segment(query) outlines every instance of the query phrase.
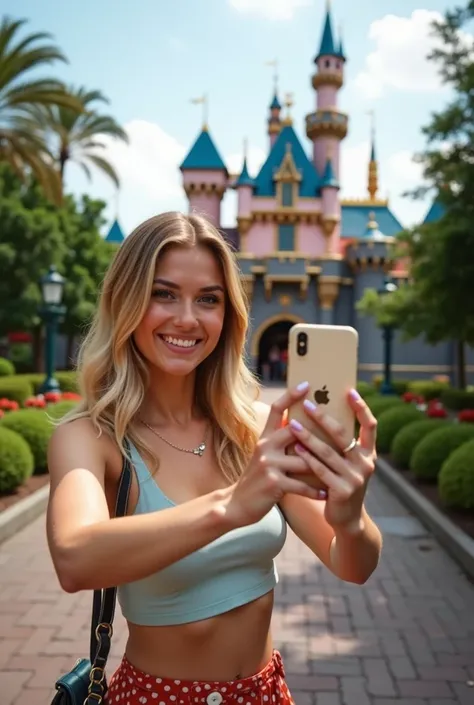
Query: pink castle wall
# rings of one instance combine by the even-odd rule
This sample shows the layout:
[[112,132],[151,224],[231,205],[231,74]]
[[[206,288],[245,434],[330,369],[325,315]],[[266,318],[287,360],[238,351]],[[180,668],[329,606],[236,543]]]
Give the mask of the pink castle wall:
[[220,198],[215,194],[209,194],[200,193],[198,194],[194,194],[189,197],[189,211],[190,213],[194,211],[205,216],[211,220],[216,226],[220,226]]
[[249,186],[240,186],[238,189],[238,207],[237,205],[238,216],[248,216],[251,214],[252,206],[252,188]]
[[340,204],[338,196],[338,191],[333,188],[326,188],[322,190],[322,211],[323,215],[340,215]]
[[297,226],[297,249],[302,254],[307,254],[315,257],[324,254],[325,248],[325,238],[319,226],[308,224],[301,224]]
[[250,252],[258,256],[266,255],[276,250],[276,228],[275,224],[269,223],[254,223],[251,227],[248,233],[245,237],[245,248],[247,252]]
[[335,86],[327,85],[319,87],[317,94],[317,108],[322,110],[330,108],[335,108],[337,105],[337,89]]
[[322,175],[325,169],[328,155],[331,155],[332,162],[334,173],[337,179],[340,179],[340,143],[338,139],[334,137],[321,137],[313,142],[313,160],[318,172]]
[[183,174],[183,183],[185,186],[192,183],[197,184],[215,184],[219,186],[227,186],[227,177],[224,171],[212,170],[186,170]]

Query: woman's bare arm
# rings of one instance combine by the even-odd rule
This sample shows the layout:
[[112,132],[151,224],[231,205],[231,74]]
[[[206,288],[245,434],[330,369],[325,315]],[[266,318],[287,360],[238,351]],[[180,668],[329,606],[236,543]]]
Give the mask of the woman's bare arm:
[[99,438],[91,423],[84,418],[56,428],[50,443],[48,459],[51,482],[47,519],[48,542],[57,575],[63,589],[69,592],[115,586],[143,578],[168,566],[204,546],[233,528],[226,514],[226,507],[231,493],[231,489],[219,490],[178,506],[149,514],[110,519],[105,493],[105,470],[111,445],[109,438]]

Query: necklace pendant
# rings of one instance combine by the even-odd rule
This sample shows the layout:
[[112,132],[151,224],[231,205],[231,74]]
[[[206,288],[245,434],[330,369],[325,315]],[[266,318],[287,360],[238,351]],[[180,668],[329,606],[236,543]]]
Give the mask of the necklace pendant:
[[202,456],[206,448],[206,445],[203,443],[193,450],[193,453],[197,455]]

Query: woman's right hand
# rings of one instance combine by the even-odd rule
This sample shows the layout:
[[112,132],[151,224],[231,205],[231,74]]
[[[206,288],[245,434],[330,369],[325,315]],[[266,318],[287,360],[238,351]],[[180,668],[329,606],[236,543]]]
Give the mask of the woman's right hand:
[[289,426],[283,424],[285,412],[295,403],[305,397],[308,386],[300,385],[287,391],[271,405],[267,421],[252,458],[245,472],[233,487],[226,513],[235,526],[244,526],[258,521],[270,511],[273,506],[281,500],[286,493],[292,493],[316,499],[321,498],[318,490],[301,481],[286,475],[290,472],[293,477],[299,473],[308,473],[309,468],[306,462],[296,455],[288,455],[284,452],[289,444],[294,443],[295,438]]

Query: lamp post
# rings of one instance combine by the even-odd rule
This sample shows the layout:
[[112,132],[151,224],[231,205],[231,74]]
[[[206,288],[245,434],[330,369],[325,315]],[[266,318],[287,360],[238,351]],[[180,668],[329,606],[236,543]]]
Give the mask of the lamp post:
[[[394,394],[394,389],[392,385],[391,378],[392,355],[393,327],[390,325],[384,325],[382,328],[382,332],[384,343],[384,378],[380,390],[382,395],[389,395]],[[378,293],[382,296],[392,293],[397,290],[397,286],[391,277],[385,277],[383,287]]]
[[55,362],[56,342],[58,325],[65,313],[65,307],[61,305],[65,280],[56,270],[55,266],[51,265],[47,275],[43,276],[40,282],[42,295],[42,305],[40,309],[40,314],[45,324],[46,331],[45,348],[45,360],[46,374],[45,379],[39,390],[42,394],[53,391],[59,391],[60,388],[57,380],[54,376],[55,370]]

